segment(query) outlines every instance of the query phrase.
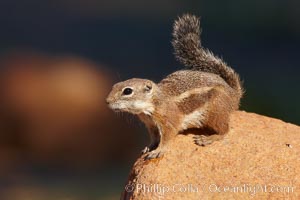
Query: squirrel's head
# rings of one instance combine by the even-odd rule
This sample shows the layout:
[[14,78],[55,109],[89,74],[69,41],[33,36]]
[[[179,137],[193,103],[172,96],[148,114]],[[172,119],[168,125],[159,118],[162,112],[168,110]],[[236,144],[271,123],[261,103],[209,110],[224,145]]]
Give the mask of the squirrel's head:
[[115,111],[128,112],[134,114],[139,114],[143,113],[149,115],[154,111],[153,98],[154,92],[155,94],[156,84],[149,80],[133,78],[122,82],[116,83],[113,87],[106,100],[110,108]]

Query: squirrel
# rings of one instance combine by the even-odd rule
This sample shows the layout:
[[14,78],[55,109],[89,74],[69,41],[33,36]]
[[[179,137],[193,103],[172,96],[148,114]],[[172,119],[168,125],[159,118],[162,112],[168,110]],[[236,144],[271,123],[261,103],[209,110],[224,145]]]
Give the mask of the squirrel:
[[189,14],[185,14],[174,22],[173,29],[173,38],[172,43],[175,53],[176,59],[185,66],[185,69],[177,71],[169,75],[157,84],[150,80],[134,78],[121,82],[115,84],[112,89],[106,100],[110,108],[117,112],[128,112],[137,116],[146,126],[150,135],[151,143],[142,152],[147,153],[146,158],[150,159],[160,157],[163,153],[168,142],[178,134],[190,129],[196,129],[207,128],[215,134],[205,135],[195,135],[194,140],[195,144],[202,146],[208,145],[215,141],[223,138],[224,134],[228,132],[229,128],[229,117],[231,112],[238,109],[240,100],[243,94],[243,90],[240,79],[238,74],[221,59],[206,49],[201,46],[200,33],[200,21],[198,17]]

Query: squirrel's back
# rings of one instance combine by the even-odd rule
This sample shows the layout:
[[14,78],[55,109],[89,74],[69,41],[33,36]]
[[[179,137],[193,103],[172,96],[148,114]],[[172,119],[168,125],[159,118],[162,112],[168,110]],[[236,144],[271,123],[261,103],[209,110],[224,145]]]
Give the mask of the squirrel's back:
[[174,48],[176,58],[186,67],[191,70],[193,70],[215,74],[221,77],[235,92],[239,100],[243,93],[243,91],[239,77],[239,75],[221,59],[212,54],[209,50],[204,49],[201,45],[200,34],[200,22],[198,17],[192,15],[186,14],[181,17],[174,23],[173,32],[173,39],[172,43]]
[[191,70],[179,70],[169,75],[165,78],[158,84],[161,90],[163,90],[164,94],[166,94],[170,96],[176,96],[180,95],[185,92],[198,88],[207,87],[222,86],[226,90],[234,92],[232,88],[226,83],[224,79],[222,79],[219,75],[206,72]]

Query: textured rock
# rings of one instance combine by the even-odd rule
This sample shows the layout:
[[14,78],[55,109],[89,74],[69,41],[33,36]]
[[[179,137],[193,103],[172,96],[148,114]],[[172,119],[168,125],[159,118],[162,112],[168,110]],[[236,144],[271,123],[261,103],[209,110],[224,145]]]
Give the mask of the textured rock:
[[211,145],[204,147],[197,146],[193,142],[193,134],[179,135],[172,141],[168,145],[168,149],[162,158],[150,160],[145,160],[143,155],[136,161],[130,174],[121,199],[134,199],[138,200],[159,199],[300,199],[300,127],[283,121],[255,114],[239,111],[232,114],[231,119],[229,132],[223,140],[215,142]]

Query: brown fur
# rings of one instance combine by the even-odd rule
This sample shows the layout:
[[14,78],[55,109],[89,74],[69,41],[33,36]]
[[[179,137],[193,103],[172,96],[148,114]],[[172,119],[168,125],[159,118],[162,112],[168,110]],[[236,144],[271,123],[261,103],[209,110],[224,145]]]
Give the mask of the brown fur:
[[[200,37],[200,24],[198,18],[190,15],[184,15],[175,22],[173,35],[174,37],[173,44],[177,59],[185,65],[187,69],[174,72],[157,84],[149,80],[143,79],[132,79],[115,84],[107,99],[108,104],[113,110],[129,112],[138,115],[141,121],[143,121],[147,127],[151,138],[151,144],[143,152],[145,153],[149,151],[148,158],[155,158],[161,155],[169,140],[188,129],[208,128],[216,134],[206,136],[202,135],[195,137],[195,143],[202,146],[208,145],[214,141],[221,139],[228,130],[229,117],[230,113],[239,108],[239,102],[243,92],[238,75],[219,58],[201,47]],[[127,93],[123,93],[126,89]]]

